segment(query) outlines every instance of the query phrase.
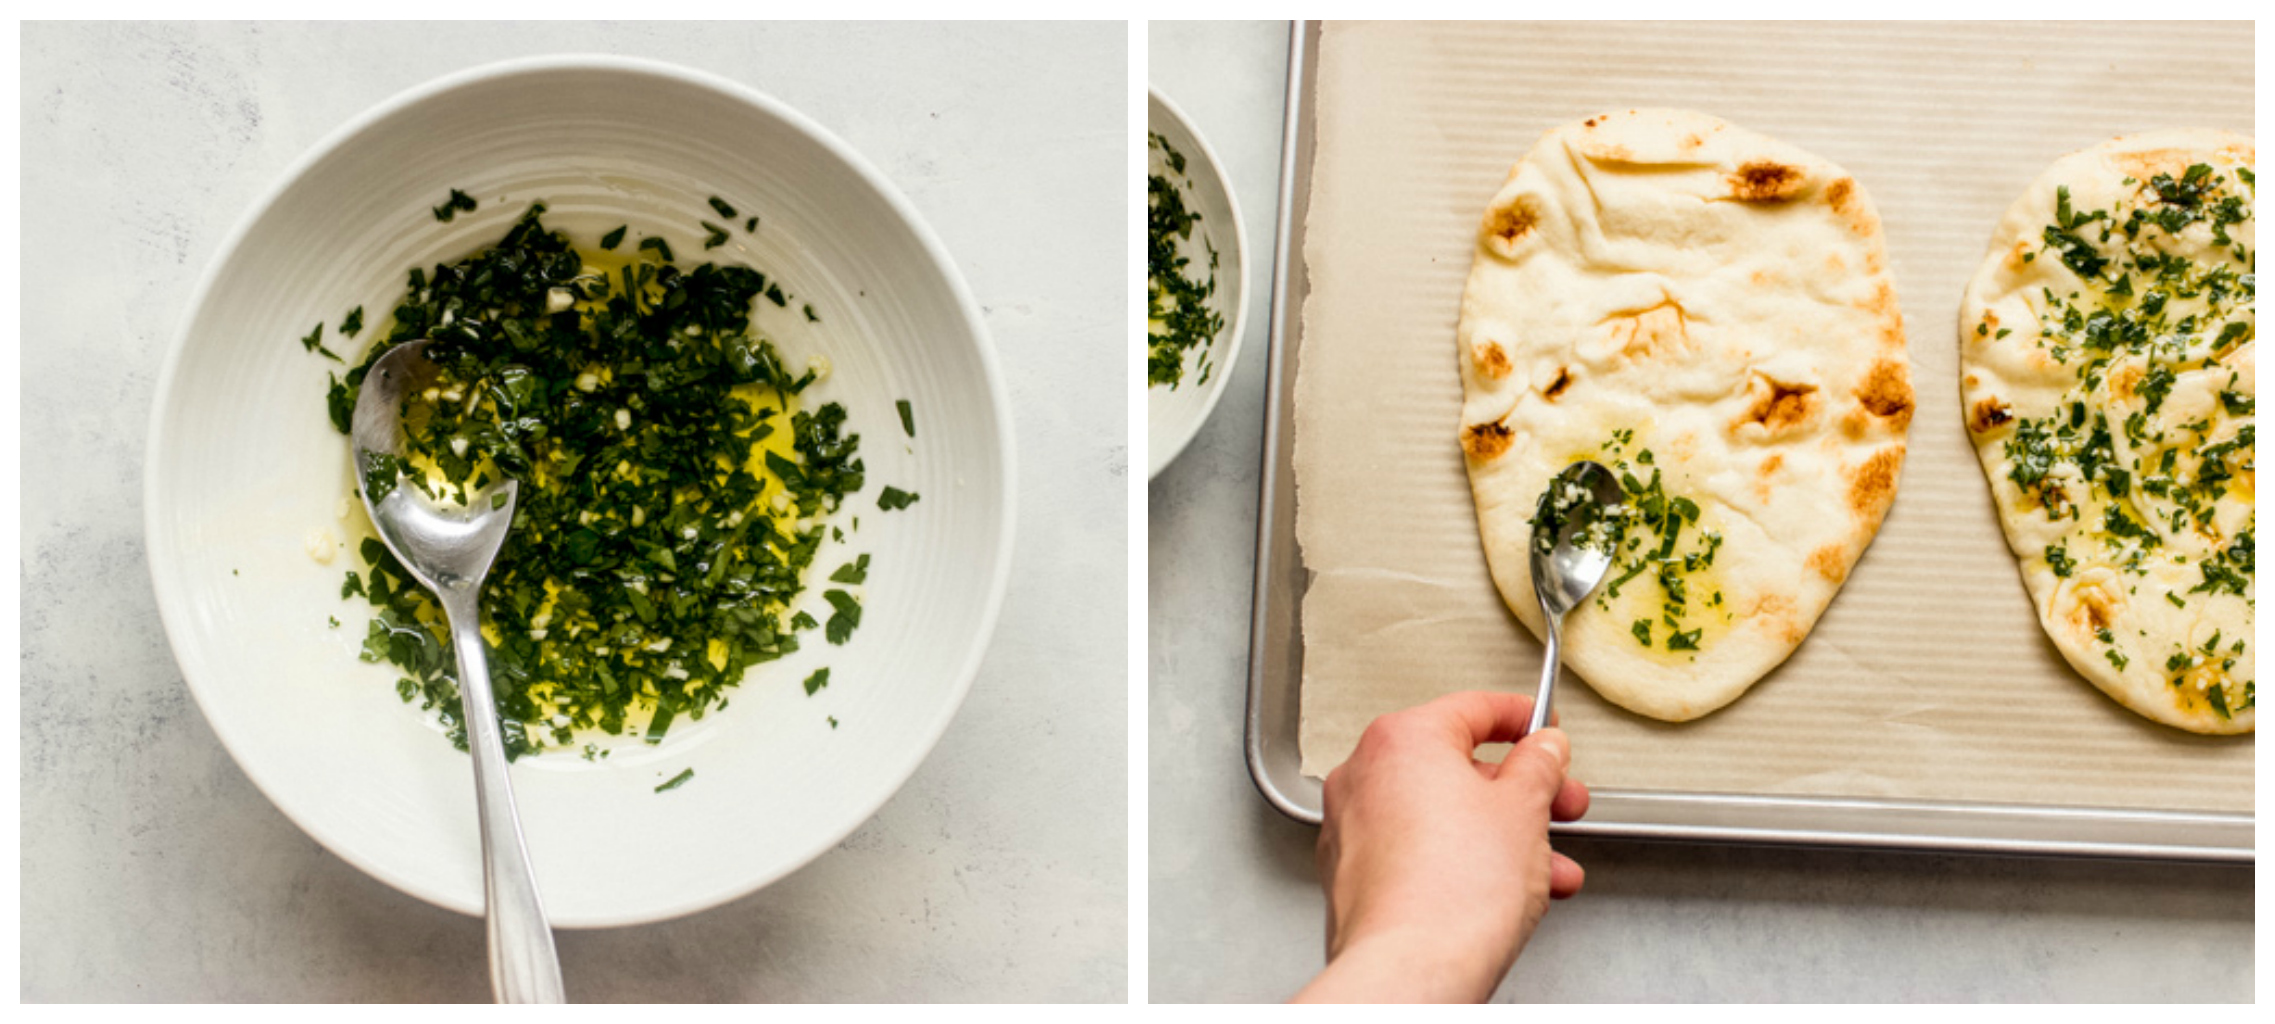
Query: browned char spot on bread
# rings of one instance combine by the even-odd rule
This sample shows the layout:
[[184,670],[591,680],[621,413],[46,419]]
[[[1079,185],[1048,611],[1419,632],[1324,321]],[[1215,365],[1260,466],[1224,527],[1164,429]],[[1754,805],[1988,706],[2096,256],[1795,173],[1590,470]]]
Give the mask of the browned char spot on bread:
[[1553,379],[1542,392],[1543,397],[1552,402],[1568,389],[1572,383],[1573,379],[1568,367],[1559,367]]
[[1758,373],[1755,377],[1763,386],[1753,389],[1758,393],[1755,401],[1733,425],[1733,429],[1748,423],[1758,423],[1773,434],[1803,423],[1814,413],[1819,401],[1815,394],[1818,389],[1815,385],[1782,382]]
[[1606,320],[1615,338],[1625,326],[1625,338],[1620,345],[1622,355],[1638,360],[1673,357],[1674,353],[1691,350],[1692,344],[1689,333],[1689,317],[1680,303],[1670,296],[1665,296],[1659,303],[1644,309],[1615,314]]
[[2137,396],[2137,388],[2144,378],[2144,373],[2140,365],[2125,363],[2108,372],[2106,382],[2111,393],[2121,400],[2128,401]]
[[1826,187],[1824,195],[1828,205],[1838,212],[1847,212],[1846,207],[1855,194],[1855,184],[1853,179],[1843,177],[1834,181]]
[[1462,445],[1469,456],[1480,461],[1490,460],[1506,452],[1513,444],[1513,431],[1500,421],[1491,421],[1468,426],[1462,434]]
[[2016,241],[2011,247],[2007,249],[2003,258],[2004,266],[2010,271],[2018,271],[2033,260],[2035,251],[2028,239]]
[[1859,518],[1875,520],[1884,513],[1893,498],[1903,457],[1902,445],[1891,445],[1875,453],[1856,468],[1851,476],[1848,503],[1851,513]]
[[1874,284],[1870,294],[1853,302],[1854,306],[1879,318],[1884,323],[1892,323],[1898,326],[1897,337],[1900,342],[1900,308],[1891,282],[1884,277],[1880,277]]
[[2159,174],[2167,174],[2176,179],[2183,177],[2188,167],[2200,161],[2201,154],[2195,150],[2175,148],[2123,151],[2112,154],[2111,161],[2124,175],[2138,182],[2149,182]]
[[2073,604],[2064,617],[2081,635],[2090,636],[2114,624],[2116,599],[2106,588],[2090,583],[2081,583],[2072,589]]
[[1782,594],[1768,593],[1760,596],[1754,601],[1746,618],[1759,623],[1764,630],[1790,646],[1797,646],[1806,636],[1807,631],[1800,619],[1797,605],[1793,599]]
[[1477,371],[1480,375],[1489,379],[1501,379],[1507,377],[1512,369],[1512,365],[1504,349],[1497,343],[1491,340],[1487,340],[1473,348],[1473,360]]
[[1891,360],[1882,360],[1875,363],[1855,393],[1861,404],[1875,415],[1888,420],[1894,429],[1902,430],[1907,427],[1913,408],[1913,395],[1906,364]]
[[1501,255],[1509,255],[1518,241],[1532,231],[1537,221],[1537,215],[1528,203],[1521,196],[1513,198],[1510,202],[1490,210],[1483,225],[1487,244]]
[[1984,433],[2013,419],[2009,407],[1998,398],[1994,396],[1979,400],[1974,405],[1967,420],[1970,432],[1977,434]]
[[1821,196],[1840,222],[1857,236],[1870,236],[1878,232],[1879,219],[1865,200],[1854,178],[1842,177],[1826,184]]
[[1847,573],[1847,553],[1844,544],[1834,543],[1822,546],[1811,552],[1806,563],[1808,568],[1837,585],[1844,581]]
[[1768,160],[1754,160],[1739,166],[1728,178],[1733,198],[1748,202],[1782,202],[1792,199],[1802,188],[1806,177],[1800,169]]

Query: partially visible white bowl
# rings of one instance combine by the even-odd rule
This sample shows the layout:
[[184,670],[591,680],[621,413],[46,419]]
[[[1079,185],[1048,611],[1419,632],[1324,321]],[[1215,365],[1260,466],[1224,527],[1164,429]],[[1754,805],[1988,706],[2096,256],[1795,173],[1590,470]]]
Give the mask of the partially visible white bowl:
[[[745,261],[796,294],[787,310],[762,302],[755,321],[795,367],[824,354],[835,367],[808,400],[842,402],[861,441],[869,482],[837,517],[847,536],[816,559],[816,580],[859,552],[872,555],[862,626],[842,648],[811,632],[804,651],[754,670],[722,710],[676,728],[659,747],[632,744],[595,763],[562,752],[517,761],[513,780],[541,893],[555,925],[587,928],[659,920],[707,908],[765,886],[833,846],[887,801],[936,743],[965,696],[992,632],[1009,573],[1013,515],[1012,437],[1007,395],[975,304],[945,251],[899,192],[840,140],[780,103],[723,78],[652,62],[580,55],[515,61],[452,75],[389,100],[340,129],[300,160],[225,242],[202,281],[161,373],[145,465],[146,536],[158,604],[184,676],[215,731],[249,777],[297,824],[344,859],[405,892],[464,913],[483,910],[470,763],[393,690],[394,670],[357,661],[368,606],[339,596],[362,527],[360,509],[342,515],[350,489],[345,440],[326,421],[326,371],[343,369],[297,343],[319,321],[330,345],[352,360],[335,329],[350,306],[363,306],[369,343],[402,291],[407,270],[461,257],[496,241],[534,199],[547,203],[546,224],[590,244],[619,223],[667,238],[681,262]],[[701,248],[714,194],[762,223],[718,250]],[[456,187],[481,204],[444,225],[428,212]],[[904,511],[880,512],[875,496],[888,483],[922,496]],[[833,669],[828,687],[809,699],[799,681],[823,664]],[[308,552],[317,530],[341,553],[323,565]],[[917,432],[906,437],[894,403],[911,400]],[[664,794],[654,788],[690,766],[694,779]]]
[[[1193,268],[1207,268],[1209,247],[1217,251],[1216,290],[1209,303],[1223,319],[1225,327],[1208,345],[1188,351],[1181,382],[1174,388],[1164,385],[1147,387],[1149,478],[1159,475],[1189,444],[1214,409],[1223,392],[1240,351],[1246,304],[1246,245],[1244,228],[1230,183],[1214,153],[1181,111],[1158,91],[1149,91],[1148,131],[1159,134],[1186,162],[1184,181],[1187,208],[1201,216],[1183,250]],[[1149,174],[1169,174],[1164,156],[1149,145]],[[1207,380],[1201,380],[1203,358],[1208,362]]]

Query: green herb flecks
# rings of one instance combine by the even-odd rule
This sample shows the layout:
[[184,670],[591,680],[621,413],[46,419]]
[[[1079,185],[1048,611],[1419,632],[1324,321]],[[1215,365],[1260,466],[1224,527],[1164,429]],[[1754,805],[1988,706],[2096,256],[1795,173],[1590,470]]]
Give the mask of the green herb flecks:
[[860,623],[862,607],[847,591],[832,589],[825,592],[824,597],[834,610],[825,627],[825,636],[830,644],[839,645],[845,643]]
[[911,438],[915,436],[912,407],[910,401],[906,399],[896,400],[896,407],[906,435]]
[[447,223],[453,221],[458,212],[471,212],[477,209],[477,203],[469,194],[457,189],[451,189],[445,203],[432,209],[435,220]]
[[690,767],[681,772],[668,781],[655,787],[655,793],[662,793],[679,787],[693,778],[695,774],[694,769]]
[[344,362],[342,358],[321,344],[321,338],[323,330],[323,323],[318,323],[307,336],[300,339],[304,350],[321,354],[337,362]]
[[1149,133],[1149,146],[1163,154],[1170,173],[1148,175],[1149,350],[1149,385],[1175,388],[1182,382],[1190,353],[1199,349],[1199,383],[1205,384],[1213,372],[1211,342],[1225,327],[1224,318],[1208,305],[1215,292],[1218,252],[1203,239],[1207,254],[1206,273],[1197,277],[1188,276],[1189,257],[1183,251],[1202,215],[1187,208],[1180,182],[1190,182],[1184,177],[1185,159],[1159,133]]
[[917,502],[920,496],[916,493],[903,491],[896,487],[888,485],[879,494],[878,503],[879,508],[886,511],[903,509]]
[[[1999,443],[2025,510],[2068,528],[2063,542],[2045,547],[2045,562],[2055,577],[2081,578],[2089,567],[2110,567],[2138,579],[2130,591],[2204,619],[2249,618],[2253,604],[2255,518],[2246,496],[2255,467],[2255,401],[2244,355],[2255,338],[2255,255],[2235,228],[2249,223],[2255,178],[2250,168],[2200,164],[2125,180],[2123,190],[2092,208],[2061,187],[2040,247],[2078,280],[2070,285],[2058,272],[2030,298],[2037,315],[2038,345],[2075,380],[2044,415],[2019,417]],[[2251,682],[2230,675],[2245,654],[2243,643],[2216,651],[2218,634],[2205,648],[2172,650],[2163,668],[2184,702],[2226,717],[2251,704]],[[2119,651],[2117,634],[2098,631],[2107,661],[2121,672],[2142,653]]]
[[[571,744],[576,730],[595,730],[660,742],[674,723],[719,709],[750,668],[799,650],[799,632],[822,624],[792,609],[806,592],[805,577],[844,498],[864,486],[864,470],[842,406],[798,407],[814,373],[793,374],[751,323],[752,306],[771,282],[750,267],[637,262],[616,275],[588,271],[566,237],[543,227],[535,205],[494,246],[459,262],[413,271],[383,340],[327,394],[335,426],[343,431],[369,366],[394,345],[424,337],[441,374],[431,390],[405,404],[407,484],[462,501],[496,478],[519,481],[516,522],[483,590],[482,615],[509,755]],[[363,577],[350,572],[343,597],[361,596],[379,612],[364,655],[405,671],[399,692],[439,714],[463,749],[454,663],[438,606],[380,543],[365,541]],[[841,643],[859,620],[832,599],[831,639]],[[360,482],[374,490],[393,484],[400,466]]]
[[[1704,623],[1730,621],[1735,615],[1723,606],[1721,591],[1699,592],[1692,585],[1713,567],[1724,539],[1721,533],[1697,527],[1704,512],[1691,497],[1667,493],[1665,477],[1649,448],[1628,453],[1635,442],[1632,429],[1621,429],[1600,446],[1600,458],[1619,479],[1626,501],[1621,507],[1625,525],[1606,581],[1596,592],[1595,601],[1604,611],[1640,578],[1656,588],[1659,618],[1638,620],[1631,631],[1644,646],[1651,646],[1653,623],[1667,627],[1666,651],[1698,651],[1704,641]],[[1639,477],[1639,467],[1649,467],[1649,478]]]

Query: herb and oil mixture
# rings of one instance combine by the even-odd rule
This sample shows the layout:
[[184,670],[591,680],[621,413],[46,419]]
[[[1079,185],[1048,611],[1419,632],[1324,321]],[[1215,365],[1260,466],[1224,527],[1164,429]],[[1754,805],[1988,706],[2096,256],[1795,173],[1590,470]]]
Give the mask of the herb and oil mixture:
[[1174,390],[1182,380],[1189,351],[1200,349],[1198,384],[1206,384],[1214,370],[1210,354],[1211,341],[1225,327],[1223,317],[1210,308],[1207,301],[1214,293],[1218,253],[1203,237],[1208,257],[1207,275],[1199,279],[1187,278],[1189,259],[1180,250],[1201,215],[1187,210],[1177,179],[1183,179],[1187,161],[1159,133],[1149,133],[1149,146],[1162,153],[1172,176],[1155,174],[1148,177],[1149,247],[1149,387],[1165,385]]
[[[534,204],[497,244],[459,262],[412,270],[386,336],[329,389],[332,426],[347,434],[358,391],[371,365],[392,346],[425,337],[441,379],[404,405],[407,463],[400,483],[455,502],[504,477],[520,481],[515,523],[482,593],[482,618],[509,756],[574,744],[583,729],[660,741],[675,721],[722,709],[747,668],[799,650],[799,634],[820,628],[829,643],[843,644],[860,624],[867,554],[829,572],[827,622],[792,611],[825,536],[844,539],[825,519],[865,485],[858,436],[845,431],[846,411],[835,402],[806,410],[798,399],[828,366],[792,370],[750,323],[755,302],[789,305],[781,286],[751,268],[707,263],[683,271],[660,237],[617,255],[627,229],[608,232],[596,252],[580,253],[567,237],[542,226],[543,204]],[[376,538],[361,543],[367,573],[348,572],[341,596],[362,596],[376,611],[361,657],[403,669],[397,692],[440,716],[456,745],[466,747],[448,631],[438,605]],[[456,191],[434,214],[442,221],[475,205]],[[905,507],[917,496],[888,487],[887,509]],[[360,306],[339,328],[351,338],[363,326]],[[826,667],[804,681],[809,696],[828,684]],[[330,357],[317,328],[302,344]],[[367,481],[375,500],[396,481]],[[901,423],[913,437],[912,410],[900,403]]]
[[1642,647],[1657,647],[1673,653],[1699,651],[1708,624],[1729,622],[1735,617],[1724,605],[1724,595],[1703,579],[1713,565],[1724,538],[1719,532],[1699,529],[1700,508],[1691,498],[1667,493],[1653,452],[1646,448],[1627,454],[1635,439],[1632,429],[1621,429],[1601,446],[1602,460],[1619,479],[1625,498],[1619,514],[1627,520],[1608,578],[1595,595],[1596,606],[1608,612],[1626,589],[1648,588],[1655,592],[1658,615],[1634,619],[1629,631]]
[[[2227,230],[2250,219],[2256,177],[2248,166],[2227,173],[2197,163],[2177,177],[2125,178],[2134,195],[2117,207],[2084,211],[2073,209],[2067,187],[2057,190],[2056,220],[2025,260],[2058,259],[2087,284],[2082,292],[2043,291],[2038,346],[2075,373],[2076,382],[2048,417],[2020,419],[2004,445],[2010,479],[2049,520],[2079,523],[2069,543],[2048,545],[2041,556],[2055,576],[2070,578],[2087,566],[2111,566],[2122,576],[2159,579],[2175,609],[2224,600],[2253,605],[2255,512],[2250,499],[2255,466],[2254,385],[2230,360],[2254,339],[2255,255]],[[2254,705],[2253,681],[2229,676],[2246,653],[2247,637],[2214,634],[2202,642],[2175,642],[2161,668],[2173,687],[2194,694],[2223,719]],[[2195,224],[2209,228],[2211,257],[2191,260],[2172,243]],[[2131,661],[2105,626],[2096,632],[2112,665],[2123,672]],[[1990,324],[1977,324],[1976,334],[1989,337]]]
[[1578,479],[1567,479],[1559,473],[1537,503],[1535,516],[1529,521],[1532,551],[1539,556],[1549,556],[1569,532],[1571,545],[1578,549],[1614,556],[1626,522],[1634,514],[1625,504],[1603,505],[1596,502],[1593,491]]

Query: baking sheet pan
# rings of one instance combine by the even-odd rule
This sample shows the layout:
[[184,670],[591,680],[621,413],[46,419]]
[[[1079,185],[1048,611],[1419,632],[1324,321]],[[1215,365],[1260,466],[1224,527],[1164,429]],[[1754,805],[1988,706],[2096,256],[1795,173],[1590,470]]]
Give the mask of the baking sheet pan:
[[[1860,847],[2240,861],[2254,856],[2250,813],[1975,799],[1935,793],[1809,792],[1806,783],[1777,792],[1725,787],[1597,786],[1595,806],[1587,821],[1559,827],[1562,833],[1703,841],[1822,844]],[[1304,341],[1301,321],[1310,275],[1303,259],[1315,152],[1319,27],[1306,22],[1293,31],[1275,269],[1258,561],[1253,613],[1248,745],[1251,773],[1267,801],[1299,820],[1319,820],[1319,782],[1302,774],[1298,737],[1304,656],[1301,628],[1304,598],[1313,578],[1296,543],[1293,471],[1295,377]],[[1906,294],[1916,369],[1924,347],[1953,344],[1950,326],[1920,310],[1941,310],[1946,299]],[[1989,566],[2022,601],[2010,558]],[[1508,675],[1529,682],[1538,654]],[[1951,412],[1930,404],[1923,387],[1922,419]],[[2077,700],[2103,700],[2074,679]],[[1443,362],[1451,373],[1450,308]],[[1983,492],[1979,470],[1961,483]],[[1479,184],[1480,207],[1497,176]],[[1869,555],[1859,574],[1873,569]],[[2018,192],[2027,174],[2011,183]]]

